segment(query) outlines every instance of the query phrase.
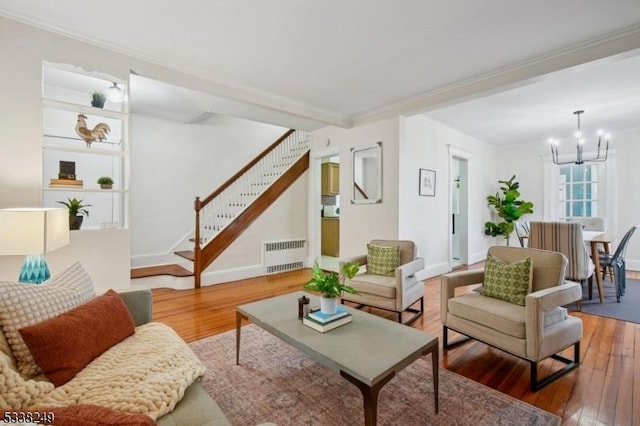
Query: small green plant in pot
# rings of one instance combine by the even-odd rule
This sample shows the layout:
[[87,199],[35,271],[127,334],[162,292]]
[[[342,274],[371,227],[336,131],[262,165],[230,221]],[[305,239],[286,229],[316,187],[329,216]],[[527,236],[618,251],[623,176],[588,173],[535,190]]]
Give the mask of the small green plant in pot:
[[321,293],[321,312],[331,314],[336,312],[337,304],[337,298],[340,297],[343,291],[353,294],[359,294],[354,288],[344,284],[345,277],[351,279],[358,273],[360,266],[358,263],[352,262],[345,263],[341,269],[339,274],[333,271],[325,272],[321,268],[316,260],[313,267],[313,275],[310,281],[304,285],[304,289]]
[[489,221],[485,223],[485,234],[493,236],[503,235],[506,240],[507,245],[509,245],[509,238],[515,228],[515,222],[520,219],[522,215],[533,213],[533,203],[528,201],[520,200],[519,183],[515,180],[516,176],[514,174],[508,181],[497,181],[503,186],[499,187],[503,194],[498,193],[488,196],[487,200],[490,206],[493,206],[497,214],[503,221],[497,223]]
[[91,99],[91,106],[99,108],[103,108],[106,100],[106,96],[101,92],[97,90],[93,92]]
[[112,178],[104,176],[101,176],[97,181],[97,182],[100,186],[101,189],[112,189],[113,184],[114,182]]
[[75,198],[70,198],[66,201],[57,201],[57,203],[64,205],[68,208],[69,214],[69,230],[79,230],[82,224],[83,220],[83,215],[89,217],[89,211],[85,208],[92,206],[89,204],[82,204],[84,200],[78,200]]

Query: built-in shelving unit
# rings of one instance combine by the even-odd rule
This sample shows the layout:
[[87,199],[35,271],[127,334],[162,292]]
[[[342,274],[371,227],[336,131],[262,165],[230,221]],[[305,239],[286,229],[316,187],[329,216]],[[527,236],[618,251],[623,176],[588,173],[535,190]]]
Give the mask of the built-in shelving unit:
[[[106,101],[103,108],[90,106],[93,91],[104,91],[115,82],[126,92],[128,86],[125,82],[104,74],[89,72],[73,66],[44,62],[43,67],[43,102],[42,119],[43,175],[42,180],[43,196],[42,205],[49,207],[60,207],[59,201],[65,201],[69,198],[83,199],[83,204],[88,204],[89,216],[84,218],[82,229],[101,229],[128,228],[129,182],[129,110],[127,98],[121,103]],[[77,135],[75,130],[79,114],[86,116],[87,128],[92,129],[99,123],[106,123],[111,130],[104,141],[95,141],[89,145]],[[83,185],[51,185],[51,179],[59,179],[60,161],[75,163],[76,183],[81,180]],[[113,189],[101,189],[97,181],[100,176],[109,176],[114,180]]]

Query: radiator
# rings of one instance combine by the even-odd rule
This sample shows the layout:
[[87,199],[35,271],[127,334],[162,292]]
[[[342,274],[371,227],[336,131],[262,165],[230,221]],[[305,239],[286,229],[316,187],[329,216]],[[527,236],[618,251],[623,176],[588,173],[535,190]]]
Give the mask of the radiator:
[[290,239],[288,240],[280,240],[263,242],[263,262],[265,275],[301,269],[304,268],[304,263],[306,255],[306,248],[305,246],[306,240],[302,239]]

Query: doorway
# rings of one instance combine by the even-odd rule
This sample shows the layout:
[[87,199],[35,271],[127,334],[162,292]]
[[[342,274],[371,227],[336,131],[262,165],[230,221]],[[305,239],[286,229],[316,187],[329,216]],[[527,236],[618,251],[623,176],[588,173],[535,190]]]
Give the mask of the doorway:
[[320,267],[325,270],[338,271],[339,267],[340,223],[340,164],[338,154],[321,158],[321,167],[320,218],[321,228],[320,226],[321,255],[319,261]]
[[450,231],[450,268],[454,269],[460,266],[468,264],[468,221],[469,217],[468,208],[468,159],[455,155],[450,155],[450,192],[451,196],[450,209],[451,224]]

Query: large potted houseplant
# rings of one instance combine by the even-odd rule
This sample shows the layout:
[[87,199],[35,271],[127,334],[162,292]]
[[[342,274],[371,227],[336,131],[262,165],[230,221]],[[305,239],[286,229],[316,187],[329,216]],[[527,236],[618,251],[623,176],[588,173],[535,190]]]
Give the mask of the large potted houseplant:
[[514,174],[508,181],[497,181],[502,185],[500,188],[502,195],[498,192],[494,195],[487,196],[487,200],[490,206],[494,208],[496,213],[503,221],[496,222],[489,221],[485,223],[485,234],[495,237],[502,234],[506,240],[506,244],[509,245],[509,238],[515,228],[515,222],[520,219],[523,215],[533,213],[533,203],[519,199],[520,195],[519,188],[519,182],[515,181],[516,176]]
[[313,265],[313,275],[310,281],[304,285],[304,289],[321,293],[321,312],[328,314],[335,314],[337,307],[337,300],[341,295],[343,291],[353,294],[358,294],[354,288],[344,284],[345,278],[352,278],[359,272],[360,264],[353,262],[345,263],[341,269],[339,274],[335,272],[331,271],[326,272],[321,269],[317,261]]
[[70,198],[66,201],[56,201],[59,203],[64,205],[68,208],[69,214],[69,230],[79,230],[82,224],[83,220],[83,215],[89,217],[89,211],[85,208],[92,206],[89,204],[82,204],[84,200],[78,200],[75,198]]

